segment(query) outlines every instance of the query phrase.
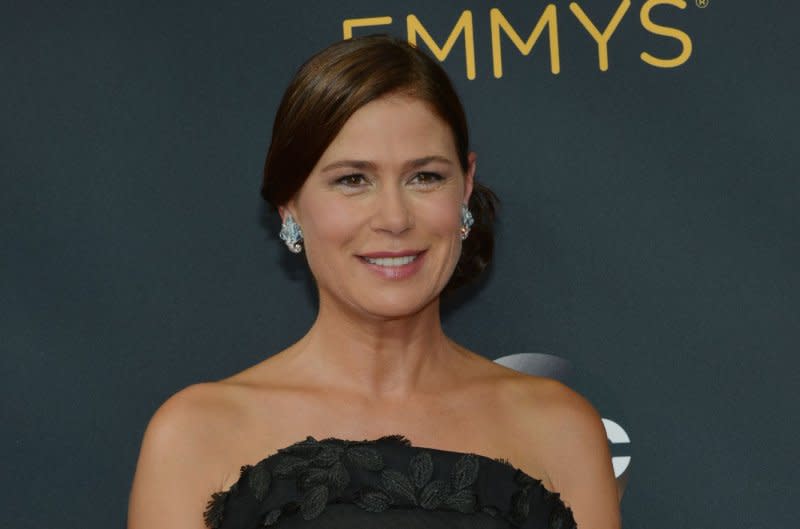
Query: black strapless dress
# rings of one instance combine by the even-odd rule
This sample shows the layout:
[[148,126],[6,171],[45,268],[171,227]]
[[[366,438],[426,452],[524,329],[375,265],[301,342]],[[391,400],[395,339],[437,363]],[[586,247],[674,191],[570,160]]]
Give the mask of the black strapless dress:
[[310,436],[267,457],[256,464],[243,466],[238,480],[228,491],[213,493],[203,517],[209,529],[304,528],[339,529],[572,529],[576,527],[572,513],[556,493],[547,490],[541,482],[503,460],[479,455],[412,445],[403,435],[392,435],[373,440],[356,441],[333,438],[317,440]]

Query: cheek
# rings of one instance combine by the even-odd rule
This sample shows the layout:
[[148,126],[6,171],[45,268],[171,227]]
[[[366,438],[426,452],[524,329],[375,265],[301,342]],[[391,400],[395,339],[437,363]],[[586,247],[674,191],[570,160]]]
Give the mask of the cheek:
[[460,228],[460,220],[458,210],[453,208],[452,200],[446,203],[434,204],[420,211],[420,215],[419,219],[434,232],[441,236],[448,237],[453,236]]
[[357,231],[360,222],[358,213],[352,208],[345,207],[333,200],[307,205],[304,226],[304,233],[309,249],[312,253],[315,248],[322,249],[328,246],[338,246],[351,240]]

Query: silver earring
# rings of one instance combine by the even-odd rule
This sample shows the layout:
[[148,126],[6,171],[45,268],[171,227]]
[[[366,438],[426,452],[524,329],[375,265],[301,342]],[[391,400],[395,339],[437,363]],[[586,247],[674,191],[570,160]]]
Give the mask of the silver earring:
[[471,228],[474,223],[474,219],[473,216],[468,208],[467,204],[461,203],[461,210],[461,239],[464,240],[468,237]]
[[285,220],[283,221],[279,236],[285,243],[289,250],[293,253],[300,253],[302,249],[301,243],[303,238],[303,234],[300,227],[293,218],[291,214],[287,214]]

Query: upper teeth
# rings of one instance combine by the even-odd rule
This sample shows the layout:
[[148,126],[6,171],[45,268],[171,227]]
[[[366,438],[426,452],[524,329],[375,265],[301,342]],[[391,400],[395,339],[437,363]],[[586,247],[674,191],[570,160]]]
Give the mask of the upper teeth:
[[364,257],[365,260],[370,263],[382,266],[401,266],[409,263],[416,259],[417,255],[409,255],[411,256],[393,257],[388,257],[374,258]]

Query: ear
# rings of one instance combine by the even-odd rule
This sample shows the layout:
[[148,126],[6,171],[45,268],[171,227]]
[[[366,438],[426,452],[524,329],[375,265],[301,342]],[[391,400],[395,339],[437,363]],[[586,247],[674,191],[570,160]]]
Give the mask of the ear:
[[293,200],[291,200],[284,204],[285,205],[278,206],[278,211],[282,222],[284,222],[288,214],[291,214],[296,221],[298,218],[296,211],[295,205]]
[[467,204],[469,203],[469,199],[472,193],[474,185],[474,177],[476,169],[476,162],[477,156],[475,152],[470,152],[468,155],[468,168],[465,174],[465,193],[463,199],[463,203]]

